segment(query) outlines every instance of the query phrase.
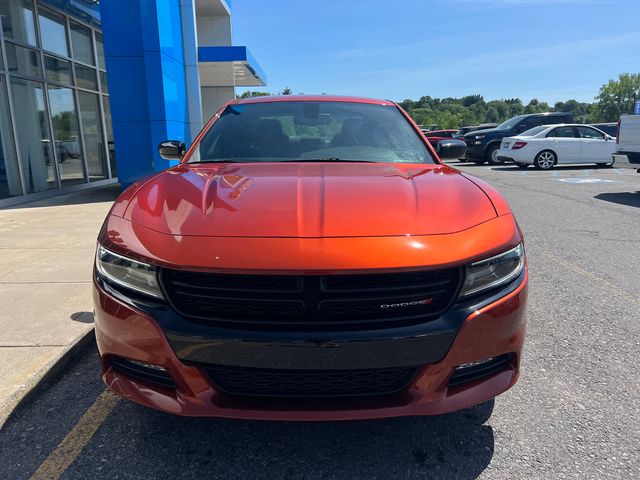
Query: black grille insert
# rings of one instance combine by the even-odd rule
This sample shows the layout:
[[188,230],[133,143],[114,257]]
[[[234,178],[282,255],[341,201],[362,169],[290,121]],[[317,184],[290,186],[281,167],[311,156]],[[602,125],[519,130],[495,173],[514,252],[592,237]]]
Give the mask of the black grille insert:
[[512,358],[511,354],[506,354],[495,357],[488,361],[477,364],[464,367],[458,367],[450,379],[448,383],[449,386],[456,386],[486,378],[504,370],[510,367]]
[[229,328],[255,330],[280,330],[289,329],[306,331],[331,330],[349,330],[387,328],[421,322],[439,315],[449,308],[457,293],[461,277],[461,268],[378,274],[338,275],[317,276],[311,275],[253,275],[221,274],[163,269],[160,277],[170,303],[182,316],[204,323]]
[[169,373],[165,370],[161,370],[122,358],[118,357],[114,357],[111,361],[112,367],[118,372],[136,380],[161,386],[165,388],[174,389],[176,388],[175,382]]
[[267,397],[325,398],[387,395],[400,392],[408,387],[418,371],[418,367],[405,367],[351,370],[283,370],[216,366],[205,369],[215,387],[225,393],[238,396]]

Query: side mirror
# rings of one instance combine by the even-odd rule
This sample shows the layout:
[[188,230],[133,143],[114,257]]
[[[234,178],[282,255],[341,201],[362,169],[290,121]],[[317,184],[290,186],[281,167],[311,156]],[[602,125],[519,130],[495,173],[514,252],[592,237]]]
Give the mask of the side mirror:
[[170,160],[179,160],[183,157],[186,150],[186,144],[183,142],[175,140],[166,140],[168,141],[161,142],[158,146],[158,150],[159,154],[163,159]]
[[452,139],[448,139],[446,140],[442,140],[437,143],[436,151],[441,160],[456,160],[464,157],[466,152],[466,144],[464,141]]

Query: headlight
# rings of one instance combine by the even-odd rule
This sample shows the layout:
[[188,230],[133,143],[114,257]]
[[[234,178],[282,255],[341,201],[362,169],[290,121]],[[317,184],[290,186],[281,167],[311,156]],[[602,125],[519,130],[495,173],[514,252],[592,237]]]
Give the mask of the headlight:
[[159,298],[163,297],[157,280],[156,269],[154,266],[133,260],[110,251],[105,248],[101,245],[98,245],[96,255],[96,267],[98,274],[107,281],[139,293]]
[[475,138],[477,140],[479,140],[485,138],[486,135],[476,135]]
[[518,277],[524,268],[525,260],[524,246],[521,244],[516,247],[499,255],[472,264],[467,266],[465,280],[460,295],[462,298],[468,296],[506,284]]

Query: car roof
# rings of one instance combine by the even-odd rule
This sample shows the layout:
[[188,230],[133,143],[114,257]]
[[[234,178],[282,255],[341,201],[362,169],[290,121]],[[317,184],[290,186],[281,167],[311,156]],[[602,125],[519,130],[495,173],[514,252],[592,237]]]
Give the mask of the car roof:
[[245,99],[239,99],[231,101],[230,104],[246,104],[296,101],[301,102],[343,102],[384,105],[395,105],[395,103],[389,100],[375,99],[362,97],[330,95],[281,95],[277,96],[266,96],[252,97]]
[[543,112],[541,113],[525,114],[521,115],[522,117],[537,116],[566,116],[571,114],[568,112]]
[[562,123],[560,124],[553,124],[541,125],[541,126],[549,128],[554,127],[559,127],[563,126],[567,127],[574,127],[585,126],[590,127],[588,126],[593,126],[592,124],[588,124],[570,123]]

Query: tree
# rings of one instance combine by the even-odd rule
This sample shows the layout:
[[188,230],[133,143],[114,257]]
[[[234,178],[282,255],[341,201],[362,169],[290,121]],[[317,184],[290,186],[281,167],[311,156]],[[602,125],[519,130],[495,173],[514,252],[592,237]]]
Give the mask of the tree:
[[288,87],[286,87],[282,90],[281,95],[292,95],[293,93],[293,91]]
[[596,99],[597,100],[592,115],[593,121],[604,122],[613,122],[618,120],[621,114],[629,114],[633,113],[634,105],[635,101],[640,99],[640,73],[631,74],[627,73],[619,74],[618,80],[611,80],[602,86]]
[[492,106],[487,111],[485,117],[485,121],[488,123],[499,123],[500,121],[500,117],[498,112],[496,108]]
[[480,102],[484,103],[484,99],[482,95],[476,94],[472,95],[470,95],[463,97],[462,96],[461,102],[464,107],[470,107],[470,106]]
[[268,92],[252,91],[245,91],[240,95],[236,95],[237,98],[244,99],[252,97],[264,96],[268,96],[272,95]]

